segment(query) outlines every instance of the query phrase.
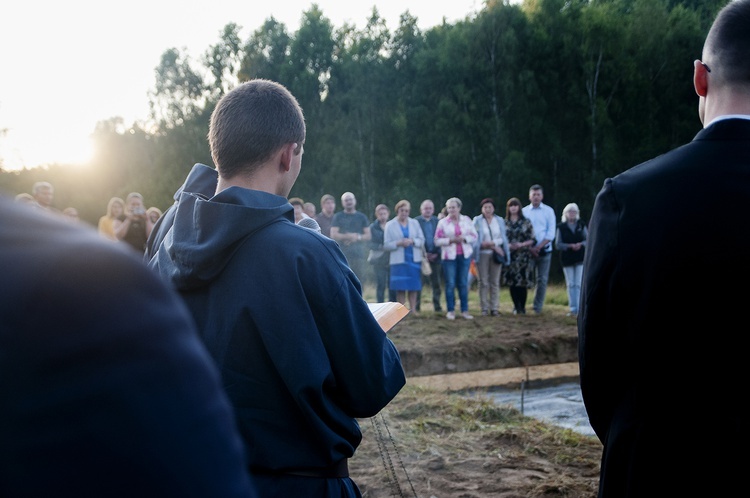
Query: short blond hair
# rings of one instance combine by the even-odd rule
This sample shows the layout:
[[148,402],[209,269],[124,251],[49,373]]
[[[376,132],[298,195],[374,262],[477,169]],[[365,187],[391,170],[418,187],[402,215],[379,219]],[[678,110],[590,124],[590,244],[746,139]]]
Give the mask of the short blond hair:
[[399,200],[395,206],[395,212],[396,212],[402,207],[408,207],[410,210],[411,206],[411,205],[409,201],[407,200]]

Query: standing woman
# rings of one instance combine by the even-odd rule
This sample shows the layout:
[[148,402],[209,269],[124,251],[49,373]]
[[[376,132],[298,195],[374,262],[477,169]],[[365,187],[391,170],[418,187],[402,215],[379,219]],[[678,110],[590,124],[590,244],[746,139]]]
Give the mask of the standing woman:
[[424,245],[424,237],[423,232],[418,222],[409,216],[410,212],[410,202],[401,199],[395,206],[396,216],[386,224],[384,239],[384,249],[390,252],[390,283],[389,287],[391,291],[396,291],[396,300],[404,305],[408,291],[409,307],[410,311],[416,313],[417,294],[421,289],[421,271],[422,249]]
[[98,226],[98,230],[99,234],[106,238],[114,241],[118,240],[115,234],[114,227],[114,221],[124,214],[125,205],[124,200],[118,197],[112,197],[108,203],[106,214],[99,219]]
[[561,218],[561,222],[557,226],[555,246],[558,251],[566,282],[569,305],[569,312],[567,316],[577,317],[580,297],[583,268],[583,262],[587,237],[587,228],[584,222],[580,219],[579,209],[576,203],[570,203],[565,206]]
[[506,227],[506,234],[510,251],[510,264],[503,268],[502,277],[502,284],[508,286],[514,306],[513,314],[527,314],[525,309],[528,289],[533,288],[535,284],[530,248],[536,243],[533,227],[530,220],[525,217],[523,213],[520,199],[514,197],[507,200],[505,221]]
[[480,204],[481,214],[473,219],[474,224],[478,237],[474,252],[474,258],[478,271],[478,278],[481,312],[483,316],[491,315],[496,317],[499,313],[500,278],[503,266],[510,264],[510,253],[506,235],[505,221],[495,213],[495,207],[494,200],[490,198],[484,198]]
[[478,235],[471,218],[461,214],[462,201],[455,197],[446,200],[446,216],[439,221],[435,236],[435,245],[442,248],[442,262],[446,287],[447,320],[455,320],[455,289],[458,288],[461,313],[464,319],[473,319],[468,310],[468,272],[473,249],[473,244],[477,241]]
[[[385,301],[385,290],[388,285],[389,275],[389,262],[390,254],[384,248],[384,231],[389,218],[390,212],[389,208],[384,204],[378,204],[375,209],[375,219],[370,226],[371,239],[369,242],[370,249],[367,261],[372,265],[375,277],[376,285],[376,300],[379,304]],[[395,299],[389,297],[389,302]]]

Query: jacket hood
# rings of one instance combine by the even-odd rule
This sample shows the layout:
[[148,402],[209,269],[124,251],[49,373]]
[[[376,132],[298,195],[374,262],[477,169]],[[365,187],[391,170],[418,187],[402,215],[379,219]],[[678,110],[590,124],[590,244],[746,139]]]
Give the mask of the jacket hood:
[[248,236],[271,223],[280,222],[294,223],[293,209],[286,198],[264,192],[237,187],[231,187],[210,198],[200,193],[182,191],[177,201],[173,226],[166,235],[151,265],[178,290],[194,289],[207,284],[219,275],[231,258],[234,252]]

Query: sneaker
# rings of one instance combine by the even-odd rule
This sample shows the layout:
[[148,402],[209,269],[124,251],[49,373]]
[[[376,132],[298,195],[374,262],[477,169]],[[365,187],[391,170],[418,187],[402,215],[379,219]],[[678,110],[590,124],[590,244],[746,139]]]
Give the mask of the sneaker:
[[462,312],[462,317],[465,319],[470,320],[474,318],[474,317],[467,312]]
[[487,310],[482,310],[481,313],[482,316],[488,316],[489,314]]
[[451,311],[446,314],[446,318],[449,320],[455,320],[455,313]]
[[492,310],[491,312],[491,316],[496,316],[500,315],[500,312],[497,310]]

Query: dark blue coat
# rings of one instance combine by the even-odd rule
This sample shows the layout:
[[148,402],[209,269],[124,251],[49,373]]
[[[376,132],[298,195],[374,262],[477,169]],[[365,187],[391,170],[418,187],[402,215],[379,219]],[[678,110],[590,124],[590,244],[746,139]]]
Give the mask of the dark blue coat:
[[316,232],[293,224],[293,209],[284,197],[232,186],[209,199],[185,188],[175,208],[174,222],[150,264],[182,294],[197,323],[204,342],[221,369],[224,385],[234,406],[255,479],[263,496],[299,496],[302,488],[305,496],[358,496],[357,488],[350,479],[315,479],[287,474],[298,471],[320,471],[352,457],[362,438],[356,418],[372,417],[385,407],[406,383],[398,352],[374,318],[362,296],[360,282],[348,266],[336,242]]
[[61,217],[0,199],[0,391],[0,497],[27,497],[253,497],[240,438],[229,401],[221,388],[218,371],[199,339],[189,313],[177,295],[169,290],[125,243],[104,240],[92,229],[76,226]]

